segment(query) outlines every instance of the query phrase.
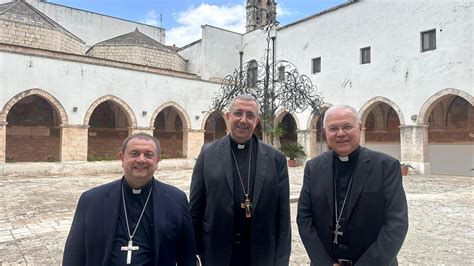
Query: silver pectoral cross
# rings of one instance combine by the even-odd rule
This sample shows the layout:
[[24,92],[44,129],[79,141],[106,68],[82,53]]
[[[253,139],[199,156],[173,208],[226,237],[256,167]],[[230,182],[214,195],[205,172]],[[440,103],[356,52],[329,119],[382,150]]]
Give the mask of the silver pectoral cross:
[[135,251],[139,249],[139,247],[137,246],[133,246],[133,241],[131,240],[130,239],[127,246],[122,246],[121,249],[123,251],[127,251],[127,259],[126,264],[131,264],[131,259],[132,251]]
[[343,234],[343,232],[338,230],[341,228],[341,227],[338,222],[336,222],[335,229],[333,232],[334,236],[333,244],[334,242],[334,244],[338,244],[338,236],[342,236]]
[[252,205],[250,199],[246,198],[244,202],[242,203],[241,204],[241,208],[246,210],[245,211],[246,218],[251,218],[251,211]]

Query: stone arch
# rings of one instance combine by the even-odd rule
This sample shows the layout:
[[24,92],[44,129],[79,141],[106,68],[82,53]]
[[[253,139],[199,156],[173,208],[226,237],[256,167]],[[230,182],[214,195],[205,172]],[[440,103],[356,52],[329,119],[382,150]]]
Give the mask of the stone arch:
[[[323,103],[320,107],[320,113],[319,115],[313,114],[310,116],[307,122],[307,129],[312,130],[316,129],[318,130],[320,129],[316,128],[317,122],[322,113],[323,113],[329,108],[332,106],[333,106],[333,104],[327,103]],[[323,110],[325,111],[322,111]]]
[[[277,137],[274,138],[274,143],[276,147],[280,147],[279,146],[289,142],[297,142],[304,141],[298,136],[298,132],[301,128],[298,120],[296,116],[293,114],[283,109],[280,109],[276,114],[274,123],[276,127],[279,123],[284,123],[286,118],[289,116],[289,118],[285,121],[290,123],[290,125],[286,124],[286,132],[283,136]],[[287,120],[290,119],[292,120]]]
[[464,92],[464,91],[452,88],[448,88],[440,91],[436,93],[432,96],[425,102],[420,110],[417,121],[417,125],[424,125],[428,124],[428,120],[431,112],[438,102],[442,100],[445,96],[450,95],[458,96],[465,99],[467,101],[473,106],[474,106],[474,97],[468,93]]
[[55,110],[58,114],[61,122],[60,126],[68,126],[68,119],[67,114],[64,108],[60,102],[53,96],[49,93],[43,90],[39,89],[30,89],[19,93],[12,97],[4,106],[2,110],[1,118],[0,123],[6,124],[7,120],[7,115],[11,108],[19,101],[29,96],[38,96],[44,99],[49,103],[50,103]]
[[[214,111],[210,112],[206,112],[202,122],[201,129],[205,130],[204,131],[204,143],[212,142],[213,141],[227,134],[228,128],[228,122],[226,118],[225,119],[225,114],[222,110],[219,115],[218,111]],[[210,126],[214,126],[213,130],[210,133],[207,128]],[[217,115],[217,119],[215,118]],[[213,121],[210,119],[214,119]]]
[[87,111],[85,115],[83,125],[87,127],[88,127],[90,120],[92,114],[98,105],[106,101],[111,101],[117,104],[122,110],[126,115],[129,128],[136,128],[137,126],[136,115],[135,117],[134,113],[130,107],[126,102],[119,98],[115,96],[111,95],[105,95],[98,99],[93,102]]
[[301,129],[300,123],[298,119],[294,114],[290,113],[286,110],[285,109],[281,109],[277,111],[275,115],[275,124],[281,122],[281,121],[286,114],[288,114],[292,116],[296,124],[297,128],[297,129]]
[[153,130],[153,135],[159,139],[160,141],[162,151],[161,154],[162,158],[181,158],[187,156],[188,151],[189,133],[191,129],[191,123],[185,109],[175,102],[171,101],[163,104],[158,107],[153,114],[150,122],[150,126]]
[[84,118],[84,125],[87,129],[87,160],[91,161],[100,160],[117,160],[116,155],[120,150],[123,140],[132,133],[137,126],[136,118],[130,106],[124,100],[112,95],[105,95],[94,101],[88,109]]
[[362,131],[360,143],[363,146],[386,153],[396,158],[401,158],[401,140],[402,136],[400,127],[401,128],[405,126],[403,113],[397,104],[387,98],[378,96],[371,99],[360,109],[359,114],[362,126]]
[[150,123],[150,128],[153,128],[154,126],[155,121],[159,113],[164,109],[168,107],[172,107],[176,109],[178,114],[183,122],[185,122],[183,126],[183,130],[189,130],[191,127],[191,121],[185,109],[175,102],[174,101],[170,101],[162,104],[156,109],[151,118]]
[[385,103],[395,110],[395,111],[399,118],[400,124],[400,126],[405,126],[405,120],[402,112],[399,106],[389,99],[384,97],[378,96],[377,96],[368,101],[365,105],[360,108],[359,113],[360,118],[363,125],[364,125],[368,115],[372,111],[373,107],[380,103]]
[[33,88],[19,93],[12,97],[4,106],[0,115],[0,137],[1,141],[0,146],[0,162],[14,162],[61,161],[61,152],[62,127],[67,127],[68,123],[67,113],[61,103],[53,96],[49,93],[41,89]]
[[[420,110],[418,117],[417,126],[424,129],[424,147],[427,154],[426,158],[429,158],[430,172],[434,174],[444,174],[472,176],[472,152],[474,145],[474,99],[473,95],[457,89],[448,88],[440,91],[432,95],[423,105]],[[456,158],[456,160],[450,160],[452,158]],[[445,162],[449,160],[449,165]]]
[[334,105],[330,103],[323,103],[320,107],[320,115],[315,114],[311,115],[307,122],[307,127],[309,135],[309,141],[308,145],[306,149],[306,153],[308,157],[312,158],[320,154],[329,149],[325,139],[324,130],[322,130],[322,121],[320,121],[320,118],[323,118],[325,111]]

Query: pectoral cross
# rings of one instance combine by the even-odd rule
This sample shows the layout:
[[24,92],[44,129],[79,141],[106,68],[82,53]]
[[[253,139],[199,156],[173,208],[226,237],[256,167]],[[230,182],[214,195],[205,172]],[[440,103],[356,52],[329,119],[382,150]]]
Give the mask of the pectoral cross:
[[338,222],[336,222],[335,229],[333,232],[334,236],[333,244],[334,242],[334,244],[338,244],[338,236],[342,236],[343,234],[343,232],[338,230],[341,228],[341,227]]
[[245,209],[245,214],[246,218],[251,218],[251,211],[252,205],[250,199],[246,198],[244,202],[242,203],[241,204],[241,208],[244,209]]
[[128,245],[129,246],[122,246],[121,249],[123,251],[127,251],[127,259],[126,264],[131,264],[131,259],[132,251],[135,251],[139,249],[139,247],[137,246],[133,246],[133,244],[132,240],[129,240]]

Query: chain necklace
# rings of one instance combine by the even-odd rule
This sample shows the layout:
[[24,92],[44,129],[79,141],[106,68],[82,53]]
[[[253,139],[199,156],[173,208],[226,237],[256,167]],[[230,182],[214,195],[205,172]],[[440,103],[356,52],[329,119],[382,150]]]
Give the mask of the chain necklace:
[[248,174],[247,183],[247,190],[245,190],[245,187],[243,181],[235,155],[231,147],[231,151],[236,168],[242,188],[245,196],[245,201],[240,204],[242,209],[245,209],[245,214],[246,218],[251,218],[251,212],[252,204],[249,198],[250,188],[250,181],[251,167],[252,151],[252,147],[253,141],[251,138],[249,153],[250,151],[249,158]]
[[143,208],[138,220],[138,221],[132,234],[130,233],[130,229],[127,212],[125,199],[124,194],[124,189],[122,185],[122,195],[123,205],[125,216],[125,217],[129,239],[128,244],[127,246],[122,246],[121,249],[123,251],[127,251],[127,259],[126,263],[131,265],[131,259],[132,251],[135,251],[139,249],[139,246],[133,246],[133,242],[132,239],[134,236],[140,223],[147,205],[153,188],[153,182],[149,192]]
[[[338,206],[337,202],[338,198],[337,196],[336,177],[337,173],[333,174],[334,189],[334,193],[335,219],[336,223],[335,224],[335,230],[333,231],[334,237],[333,243],[338,245],[338,236],[342,236],[343,232],[338,230],[342,228],[339,222],[340,222],[345,206],[353,180],[354,172],[353,172],[350,178],[350,179],[341,208],[339,215],[338,214]],[[336,168],[335,171],[336,172]]]

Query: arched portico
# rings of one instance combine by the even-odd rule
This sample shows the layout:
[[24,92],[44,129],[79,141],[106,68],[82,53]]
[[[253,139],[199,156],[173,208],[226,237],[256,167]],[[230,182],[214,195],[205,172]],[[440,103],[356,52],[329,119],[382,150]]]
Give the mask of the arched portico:
[[474,176],[472,161],[472,150],[474,150],[474,97],[466,92],[459,90],[450,88],[438,92],[428,99],[423,105],[418,116],[417,127],[422,133],[425,138],[424,143],[426,147],[427,159],[427,163],[431,173],[438,174],[445,174]]
[[226,135],[227,133],[227,124],[223,112],[215,111],[214,112],[206,113],[206,115],[203,119],[203,125],[202,127],[205,131],[204,139],[204,143],[208,143]]
[[397,104],[390,100],[384,97],[375,97],[370,100],[360,109],[359,113],[362,125],[361,145],[376,150],[386,153],[400,160],[405,147],[401,146],[401,128],[405,126],[403,113]]
[[274,136],[274,146],[279,148],[282,144],[289,143],[293,143],[300,142],[300,140],[305,141],[298,135],[298,131],[300,128],[299,123],[297,117],[290,113],[285,110],[279,110],[276,114],[274,123],[275,127],[280,128],[282,134],[278,134],[278,136]]
[[325,136],[323,126],[323,121],[325,113],[328,108],[333,105],[329,103],[325,103],[320,106],[319,114],[313,114],[308,121],[307,125],[308,131],[308,139],[306,149],[306,154],[311,158],[323,153],[328,150],[327,142]]
[[160,140],[162,158],[180,158],[187,157],[188,151],[188,141],[191,123],[189,117],[186,112],[185,109],[175,102],[166,102],[158,107],[153,114],[151,120],[150,127],[153,128],[153,135]]
[[111,95],[106,95],[94,101],[88,109],[84,119],[84,128],[88,128],[87,145],[87,160],[112,160],[117,158],[116,155],[120,150],[123,140],[132,133],[132,129],[136,129],[137,125],[136,118],[133,112],[127,103],[118,97]]
[[62,139],[62,127],[67,125],[67,115],[63,106],[54,96],[44,90],[35,88],[21,92],[11,98],[3,107],[0,120],[0,162],[10,161],[15,162],[21,161],[25,162],[44,161],[61,161]]

